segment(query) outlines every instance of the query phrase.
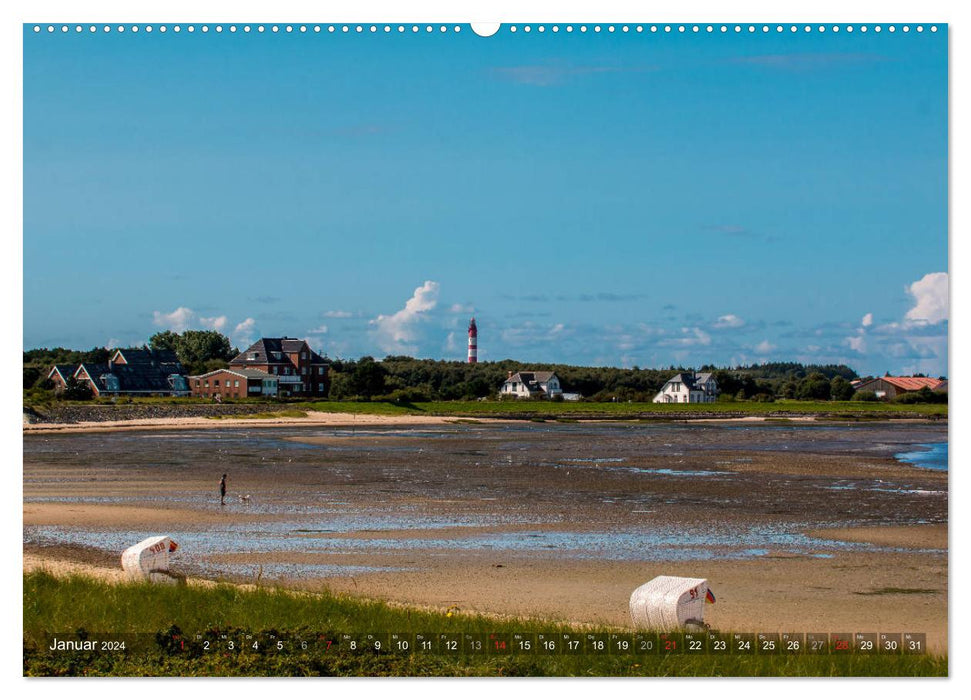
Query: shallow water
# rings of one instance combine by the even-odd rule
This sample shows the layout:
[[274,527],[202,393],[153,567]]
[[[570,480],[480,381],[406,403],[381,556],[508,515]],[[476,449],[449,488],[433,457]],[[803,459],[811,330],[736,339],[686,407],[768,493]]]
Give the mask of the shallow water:
[[[873,546],[814,539],[800,533],[810,529],[837,525],[947,522],[946,483],[919,468],[909,477],[852,479],[816,471],[812,459],[845,459],[848,466],[873,458],[891,458],[946,440],[946,425],[632,424],[627,423],[470,425],[425,430],[289,428],[28,436],[24,437],[24,502],[172,508],[188,513],[188,521],[164,530],[180,543],[180,561],[195,573],[231,576],[302,577],[350,576],[398,569],[327,563],[292,563],[294,555],[400,555],[421,549],[443,556],[481,551],[502,555],[633,561],[747,559],[778,555],[829,557],[844,551],[874,550]],[[136,528],[25,526],[24,543],[84,545],[115,553],[157,532]],[[230,553],[263,552],[268,564],[230,564],[215,560]],[[222,472],[229,472],[230,498],[221,508],[214,490]],[[805,471],[775,473],[771,459],[792,467],[793,458],[807,464]],[[227,524],[192,523],[191,513],[226,516]],[[770,460],[766,468],[752,462]]]
[[905,452],[901,452],[894,455],[896,459],[923,468],[941,471],[948,471],[948,442],[930,443],[916,445],[918,449]]

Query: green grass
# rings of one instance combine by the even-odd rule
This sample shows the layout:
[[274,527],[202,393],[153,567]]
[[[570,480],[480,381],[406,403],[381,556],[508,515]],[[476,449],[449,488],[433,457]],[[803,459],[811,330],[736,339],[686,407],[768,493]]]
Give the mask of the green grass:
[[252,413],[231,414],[206,417],[214,420],[229,419],[263,419],[286,418],[303,418],[307,416],[306,411],[295,409],[284,409],[286,410]]
[[[546,656],[525,654],[449,656],[435,653],[355,652],[343,647],[309,652],[242,649],[207,653],[191,636],[200,632],[217,645],[222,633],[237,640],[250,633],[265,641],[269,632],[289,641],[319,634],[335,640],[341,632],[360,636],[368,632],[513,634],[612,631],[575,628],[541,620],[500,620],[481,616],[432,612],[328,594],[300,594],[272,588],[249,588],[224,585],[211,588],[160,586],[142,583],[110,584],[83,577],[57,578],[42,572],[24,574],[24,675],[205,676],[293,676],[316,675],[369,676],[941,676],[947,675],[947,656],[784,655],[762,656],[595,654]],[[144,646],[121,653],[53,652],[47,648],[48,634],[75,634],[86,630],[94,640],[107,631],[116,634],[148,633]],[[171,635],[188,635],[188,647],[174,650]]]
[[[678,404],[534,401],[530,400],[442,401],[399,403],[380,401],[306,401],[245,398],[224,400],[227,406],[237,404],[277,404],[296,410],[391,416],[411,415],[526,419],[541,418],[564,420],[590,419],[641,420],[659,419],[664,420],[719,416],[729,417],[762,416],[783,420],[791,416],[818,416],[852,420],[878,419],[892,417],[947,418],[948,404],[906,404],[890,402],[818,401],[781,400],[770,403],[743,401],[728,401],[706,404]],[[212,400],[188,397],[136,397],[130,403],[135,405],[144,404],[160,406],[213,405]],[[49,399],[35,398],[24,392],[24,406],[45,411],[59,403]],[[64,405],[111,405],[109,398],[84,402],[64,402]],[[130,402],[126,399],[118,401],[119,406]]]

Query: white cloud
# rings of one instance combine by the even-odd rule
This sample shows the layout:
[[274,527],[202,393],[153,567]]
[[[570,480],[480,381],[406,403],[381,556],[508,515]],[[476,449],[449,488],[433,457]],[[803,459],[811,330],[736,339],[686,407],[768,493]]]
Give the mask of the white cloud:
[[416,328],[418,323],[436,306],[439,287],[437,282],[429,280],[415,290],[412,296],[405,304],[404,308],[389,316],[380,315],[369,323],[374,327],[375,340],[384,352],[415,352],[417,347],[413,344],[417,337]]
[[452,304],[449,310],[453,313],[474,313],[474,307],[471,305],[465,305],[456,303]]
[[456,332],[449,332],[446,339],[445,349],[450,352],[458,351],[458,345],[456,341]]
[[659,342],[658,345],[663,346],[693,347],[696,346],[707,346],[711,345],[711,336],[707,333],[698,327],[688,328],[681,328],[682,338],[668,338]]
[[745,321],[736,315],[734,314],[728,314],[726,315],[720,316],[714,324],[714,328],[718,329],[733,328],[738,328],[745,325]]
[[253,341],[253,334],[255,327],[255,319],[248,317],[243,321],[236,325],[232,334],[232,338],[238,345],[249,346]]
[[311,335],[320,335],[328,333],[328,326],[322,323],[319,327],[306,332]]
[[341,310],[331,310],[323,313],[323,316],[327,318],[338,318],[342,319],[347,318],[351,318],[355,316],[353,312]]
[[862,319],[861,323],[864,328],[871,326],[873,323],[873,313],[867,313]]
[[867,347],[865,335],[861,333],[860,335],[847,337],[845,340],[851,349],[861,354],[866,353]]
[[754,347],[755,352],[762,354],[768,354],[775,350],[777,346],[771,343],[766,339]]
[[914,298],[915,306],[906,313],[905,320],[930,323],[937,323],[947,319],[949,314],[948,295],[948,273],[944,272],[927,273],[922,279],[911,284],[907,289],[908,293]]
[[176,332],[182,332],[189,329],[195,321],[196,315],[194,311],[186,307],[179,307],[174,311],[167,313],[156,311],[153,312],[153,324]]
[[210,329],[222,332],[227,323],[227,318],[224,314],[223,316],[213,317],[198,317],[199,324],[204,328]]

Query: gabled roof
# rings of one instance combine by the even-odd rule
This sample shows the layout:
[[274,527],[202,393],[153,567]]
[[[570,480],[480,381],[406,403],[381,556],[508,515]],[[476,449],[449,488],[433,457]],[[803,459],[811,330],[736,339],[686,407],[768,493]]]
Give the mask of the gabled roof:
[[894,386],[903,391],[917,391],[925,387],[933,390],[942,382],[938,379],[929,377],[899,377],[886,376],[876,378],[862,385],[861,388],[875,381],[882,380]]
[[108,372],[108,363],[81,363],[74,372],[74,376],[79,376],[83,370],[93,381],[97,381],[98,377]]
[[52,368],[47,376],[49,380],[53,374],[57,373],[66,382],[67,379],[73,376],[77,368],[77,365],[63,364],[55,364]]
[[[174,388],[169,378],[174,375],[181,376],[183,371],[171,371],[170,363],[158,364],[139,362],[130,364],[83,363],[79,366],[76,375],[83,370],[100,391],[140,392],[165,393],[173,391]],[[106,379],[110,374],[118,379],[118,389],[108,388]],[[179,370],[181,370],[181,364],[176,363]]]
[[[274,358],[273,353],[283,353],[283,355],[300,352],[304,347],[309,350],[311,363],[322,364],[326,361],[318,354],[312,350],[305,340],[284,337],[282,338],[261,338],[230,361],[231,365],[263,364],[290,361],[287,357]],[[248,359],[252,353],[258,354],[255,359]]]
[[694,373],[679,373],[667,381],[665,385],[672,383],[683,383],[688,390],[699,390],[696,387],[707,382],[712,379],[712,372]]
[[167,349],[153,350],[145,348],[126,348],[124,349],[117,349],[115,353],[112,357],[112,361],[118,363],[120,358],[121,362],[125,364],[177,364],[181,366],[175,351]]
[[549,371],[521,371],[508,378],[505,382],[521,382],[527,385],[534,383],[547,383],[556,373]]

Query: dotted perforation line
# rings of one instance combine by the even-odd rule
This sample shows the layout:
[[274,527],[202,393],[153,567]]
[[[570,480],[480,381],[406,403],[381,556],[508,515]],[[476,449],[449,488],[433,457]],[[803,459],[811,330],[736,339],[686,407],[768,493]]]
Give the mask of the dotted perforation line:
[[[827,32],[838,33],[842,31],[849,33],[856,31],[863,33],[870,31],[880,33],[885,30],[891,33],[899,31],[906,33],[914,32],[923,33],[926,29],[933,33],[938,31],[938,26],[933,25],[771,25],[582,25],[551,25],[548,30],[554,33],[564,32],[569,33],[616,33],[646,33],[753,33],[787,32],[794,33]],[[545,33],[548,28],[544,25],[526,25],[520,26],[510,25],[505,28],[509,33]]]
[[[459,33],[463,31],[461,25],[375,25],[262,25],[184,25],[178,24],[164,25],[55,25],[33,25],[33,33],[127,33],[203,33],[322,33],[334,34],[367,33],[430,34]],[[737,33],[824,33],[857,32],[922,33],[926,30],[934,34],[939,30],[937,25],[835,25],[619,25],[513,25],[505,27],[508,33],[578,33],[690,33],[694,34]]]
[[136,33],[140,32],[149,33],[211,33],[311,33],[402,33],[424,34],[435,33],[441,34],[450,32],[459,33],[463,31],[461,25],[275,25],[191,25],[174,24],[170,25],[68,25],[33,25],[33,32],[62,33]]

